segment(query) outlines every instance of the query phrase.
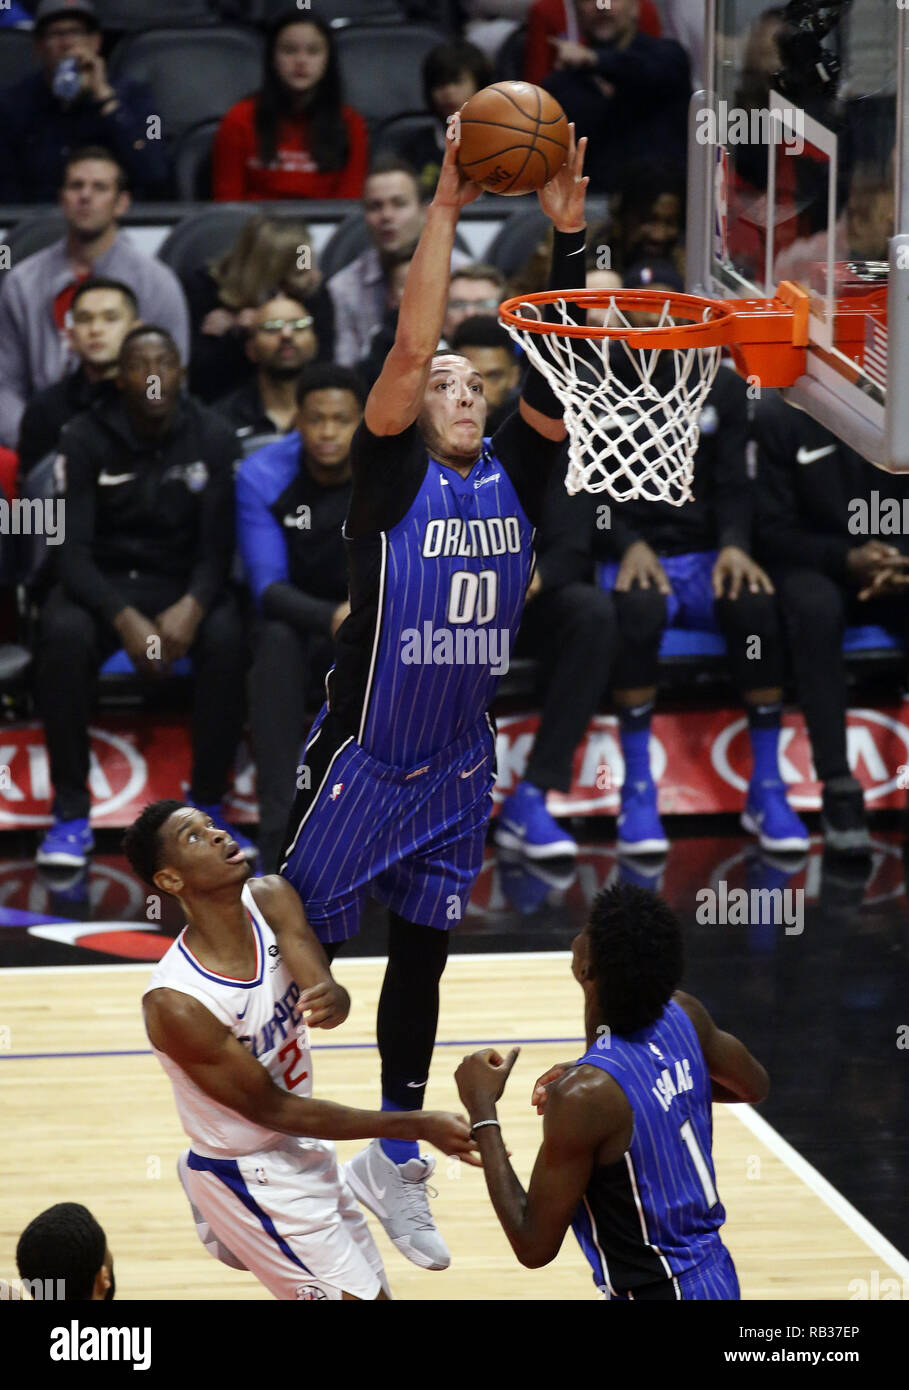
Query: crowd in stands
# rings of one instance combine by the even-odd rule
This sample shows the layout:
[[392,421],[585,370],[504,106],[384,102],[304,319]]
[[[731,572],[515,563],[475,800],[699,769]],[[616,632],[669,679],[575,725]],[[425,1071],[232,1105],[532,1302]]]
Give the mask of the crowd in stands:
[[[193,770],[188,796],[217,819],[245,720],[250,724],[261,817],[258,846],[234,835],[267,872],[276,867],[304,733],[349,606],[341,529],[350,495],[349,445],[394,336],[404,280],[438,175],[448,118],[479,88],[503,74],[545,84],[589,141],[590,189],[608,197],[609,220],[588,230],[587,286],[682,289],[685,263],[685,123],[692,78],[703,66],[697,0],[489,0],[401,5],[402,17],[440,30],[423,59],[424,110],[387,132],[346,101],[341,28],[312,8],[291,10],[260,33],[256,0],[225,5],[220,21],[241,26],[260,54],[260,87],[218,111],[211,133],[211,201],[291,203],[289,209],[251,209],[229,248],[177,275],[121,226],[131,201],[173,197],[175,136],[157,127],[160,96],[110,44],[92,0],[46,0],[13,14],[32,27],[36,67],[0,95],[6,134],[0,154],[0,202],[60,205],[60,239],[15,263],[0,280],[0,448],[17,451],[20,491],[66,498],[66,540],[30,579],[25,621],[33,654],[33,691],[49,750],[55,819],[37,854],[47,867],[84,865],[91,852],[88,726],[100,668],[117,649],[148,680],[191,669]],[[867,538],[850,530],[850,500],[878,494],[902,502],[906,488],[768,390],[755,405],[736,373],[723,366],[702,411],[692,504],[614,503],[609,528],[597,525],[597,499],[553,488],[518,650],[537,659],[541,724],[525,776],[499,816],[499,842],[541,860],[577,850],[545,810],[546,791],[568,789],[573,754],[590,718],[610,696],[618,713],[625,770],[618,840],[627,855],[665,851],[648,746],[666,627],[689,627],[723,636],[731,679],[746,710],[754,762],[744,821],[770,851],[806,850],[809,833],[788,804],[777,761],[784,690],[793,689],[805,716],[824,793],[823,832],[835,853],[869,852],[862,792],[847,763],[844,628],[862,622],[908,638],[904,592],[905,537]],[[523,364],[496,313],[504,296],[545,289],[546,241],[507,274],[456,244],[442,345],[470,358],[484,379],[490,434],[515,405]],[[313,255],[306,200],[356,200],[362,237],[344,265],[324,277]],[[892,205],[861,224],[864,253],[892,228]],[[772,11],[753,41],[772,39],[781,21]],[[847,251],[860,217],[843,220]]]

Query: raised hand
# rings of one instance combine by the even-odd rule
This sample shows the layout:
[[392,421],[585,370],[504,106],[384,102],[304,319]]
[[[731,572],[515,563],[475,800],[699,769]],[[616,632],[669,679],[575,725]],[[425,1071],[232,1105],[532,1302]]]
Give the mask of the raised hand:
[[589,178],[582,173],[587,146],[587,136],[576,142],[574,122],[569,125],[569,150],[564,164],[558,174],[539,190],[537,195],[543,210],[560,232],[574,232],[582,230],[586,225],[585,204]]
[[475,200],[484,191],[479,185],[466,178],[457,162],[457,152],[460,145],[460,128],[456,118],[452,118],[446,134],[444,159],[433,199],[433,205],[459,209]]

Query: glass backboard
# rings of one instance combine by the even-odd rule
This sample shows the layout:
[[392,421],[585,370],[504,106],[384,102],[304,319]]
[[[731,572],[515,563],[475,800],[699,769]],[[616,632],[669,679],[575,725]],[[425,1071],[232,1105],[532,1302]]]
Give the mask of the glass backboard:
[[772,295],[781,280],[795,281],[811,295],[810,338],[806,375],[784,393],[879,466],[909,470],[909,391],[894,386],[909,381],[909,239],[896,234],[909,229],[899,207],[906,188],[900,88],[909,66],[901,61],[908,28],[903,0],[795,0],[771,8],[751,0],[708,0],[706,89],[693,98],[690,125],[688,287],[692,292],[727,298]]

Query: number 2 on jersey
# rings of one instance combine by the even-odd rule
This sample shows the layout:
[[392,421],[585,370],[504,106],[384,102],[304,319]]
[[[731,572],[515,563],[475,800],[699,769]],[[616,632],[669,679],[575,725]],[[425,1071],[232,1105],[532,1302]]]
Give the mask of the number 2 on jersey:
[[294,1034],[278,1052],[278,1059],[283,1062],[286,1056],[290,1058],[282,1074],[284,1083],[288,1090],[292,1089],[307,1077],[308,1072],[305,1068],[294,1076],[294,1069],[303,1063],[303,1058],[300,1053],[296,1036]]

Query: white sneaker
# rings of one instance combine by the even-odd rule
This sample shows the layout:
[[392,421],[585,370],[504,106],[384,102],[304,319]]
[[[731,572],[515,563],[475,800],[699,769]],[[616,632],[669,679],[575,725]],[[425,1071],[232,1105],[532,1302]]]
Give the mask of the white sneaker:
[[428,1193],[435,1197],[438,1193],[427,1186],[427,1180],[435,1169],[435,1160],[427,1156],[412,1158],[400,1165],[389,1159],[381,1148],[381,1141],[377,1138],[344,1166],[344,1173],[357,1200],[378,1217],[396,1248],[415,1264],[426,1269],[439,1270],[449,1267],[451,1260],[450,1254],[434,1224],[428,1204]]

